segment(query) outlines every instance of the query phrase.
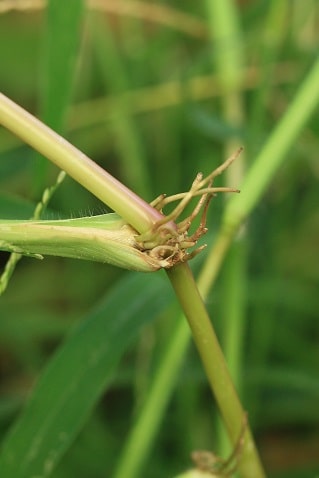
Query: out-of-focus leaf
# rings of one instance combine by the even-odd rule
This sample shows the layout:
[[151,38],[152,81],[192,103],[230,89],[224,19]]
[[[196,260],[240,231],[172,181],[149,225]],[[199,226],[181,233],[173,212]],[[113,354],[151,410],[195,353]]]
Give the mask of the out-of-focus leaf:
[[33,476],[48,477],[81,428],[111,378],[122,355],[146,323],[154,319],[172,297],[170,290],[159,274],[145,275],[132,274],[124,277],[106,297],[97,310],[82,321],[53,357],[37,384],[28,404],[20,419],[5,441],[0,461],[0,476],[8,478],[29,478]]
[[4,193],[0,193],[0,219],[29,219],[32,215],[34,211],[35,204],[30,201],[14,196],[10,196]]
[[60,131],[63,125],[66,109],[69,103],[80,36],[80,29],[84,6],[83,0],[70,0],[67,2],[62,2],[58,0],[50,0],[48,3],[47,16],[47,25],[45,43],[46,47],[45,52],[45,79],[43,93],[43,110],[44,120],[47,121],[52,128]]

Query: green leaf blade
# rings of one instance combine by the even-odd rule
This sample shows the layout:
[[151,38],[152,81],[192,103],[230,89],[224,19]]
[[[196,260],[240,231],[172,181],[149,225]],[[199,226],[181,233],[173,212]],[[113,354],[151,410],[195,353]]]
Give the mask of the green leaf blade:
[[[26,408],[15,427],[4,442],[0,463],[0,477],[13,478],[48,477],[51,473],[81,428],[109,382],[120,358],[132,341],[137,336],[144,324],[154,319],[172,297],[168,288],[157,274],[151,282],[146,275],[128,275],[110,292],[97,311],[77,326],[74,332],[59,349],[50,362],[38,382]],[[123,307],[123,296],[129,308]]]

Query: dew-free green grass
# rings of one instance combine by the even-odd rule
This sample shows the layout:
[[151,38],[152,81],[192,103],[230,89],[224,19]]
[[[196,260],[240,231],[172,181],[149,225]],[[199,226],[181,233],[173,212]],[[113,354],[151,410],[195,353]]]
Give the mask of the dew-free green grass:
[[[80,2],[49,2],[48,9],[37,3],[23,10],[23,2],[1,2],[0,53],[3,59],[0,75],[1,91],[72,142],[147,202],[164,192],[170,195],[188,190],[198,170],[207,175],[242,144],[245,152],[214,185],[238,187],[241,193],[222,201],[222,194],[212,199],[207,219],[208,235],[198,242],[209,246],[189,263],[209,313],[255,438],[267,476],[313,476],[317,471],[318,396],[317,375],[317,269],[315,265],[318,231],[317,212],[317,114],[319,74],[316,46],[316,18],[319,9],[314,2],[257,2],[239,6],[233,2],[150,4],[121,2],[91,2],[88,9]],[[196,321],[190,322],[206,373],[192,344],[190,331],[163,273],[124,273],[111,266],[78,260],[46,257],[44,261],[23,257],[17,264],[0,299],[0,357],[3,370],[0,395],[1,467],[5,476],[87,477],[178,476],[199,465],[190,460],[191,451],[202,449],[226,459],[235,447],[234,463],[241,476],[252,476],[244,445],[239,443],[244,420],[233,403],[227,403],[223,367],[217,369],[222,384],[214,385],[219,358],[212,360],[211,334]],[[30,219],[43,192],[54,183],[58,172],[47,159],[39,157],[3,128],[0,133],[0,219]],[[96,199],[68,177],[54,192],[41,218],[55,220],[106,214],[103,180]],[[195,288],[188,268],[172,269],[169,273],[180,301],[190,301]],[[224,425],[216,424],[217,408],[208,389],[210,381],[234,445],[227,444]],[[25,130],[24,143],[32,143],[32,132]],[[129,202],[120,211],[121,216],[128,214]],[[108,205],[116,210],[118,198]],[[1,120],[6,125],[6,116],[1,109]],[[142,213],[134,227],[144,222]],[[83,173],[81,182],[91,179]],[[47,157],[55,153],[47,148]]]

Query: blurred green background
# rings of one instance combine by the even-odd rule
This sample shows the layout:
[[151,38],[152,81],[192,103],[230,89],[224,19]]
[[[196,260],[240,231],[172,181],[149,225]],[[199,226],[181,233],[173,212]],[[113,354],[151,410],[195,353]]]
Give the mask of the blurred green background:
[[[232,5],[238,37],[219,36],[211,5],[218,0],[195,1],[94,2],[75,19],[71,0],[61,21],[53,0],[49,16],[40,1],[23,10],[24,2],[0,2],[0,91],[50,125],[149,202],[163,192],[170,194],[187,190],[198,170],[207,174],[239,145],[245,146],[245,155],[231,171],[218,180],[218,184],[239,187],[243,176],[293,98],[318,53],[319,5],[315,0],[237,1]],[[234,377],[253,428],[266,469],[272,477],[319,477],[319,327],[318,322],[319,250],[318,178],[319,118],[317,109],[249,220],[243,236],[244,254],[238,285],[242,292],[238,305],[242,321],[239,339],[241,361]],[[0,300],[0,436],[3,440],[41,371],[68,332],[128,273],[107,265],[47,257],[43,262],[25,257],[18,265],[6,292]],[[78,437],[52,475],[57,478],[75,476],[79,478],[111,476],[126,435],[146,397],[154,371],[161,358],[178,306],[168,297],[168,309],[144,329],[129,351],[124,355],[108,390],[102,397]],[[194,347],[189,350],[142,475],[156,477],[172,476],[190,466],[189,452],[195,448],[211,448],[218,452],[216,411]],[[43,190],[54,182],[58,170],[2,128],[0,134],[0,218],[29,218]],[[55,194],[46,213],[48,217],[73,217],[104,212],[107,208],[71,179],[67,179]],[[230,297],[226,263],[207,303],[222,345],[227,338],[227,313]],[[223,56],[233,52],[236,74],[233,101],[224,101]],[[208,217],[209,234],[204,241],[211,245],[219,225],[225,197],[214,198]],[[205,251],[191,263],[195,274],[207,255]],[[0,253],[2,269],[9,255]]]

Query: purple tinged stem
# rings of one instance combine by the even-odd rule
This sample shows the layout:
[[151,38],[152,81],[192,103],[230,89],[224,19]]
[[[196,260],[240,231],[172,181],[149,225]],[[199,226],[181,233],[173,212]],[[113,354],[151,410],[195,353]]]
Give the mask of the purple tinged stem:
[[116,212],[129,224],[140,233],[148,231],[158,220],[163,219],[163,215],[149,204],[115,178],[71,144],[21,107],[0,93],[0,122],[8,129],[50,160]]

